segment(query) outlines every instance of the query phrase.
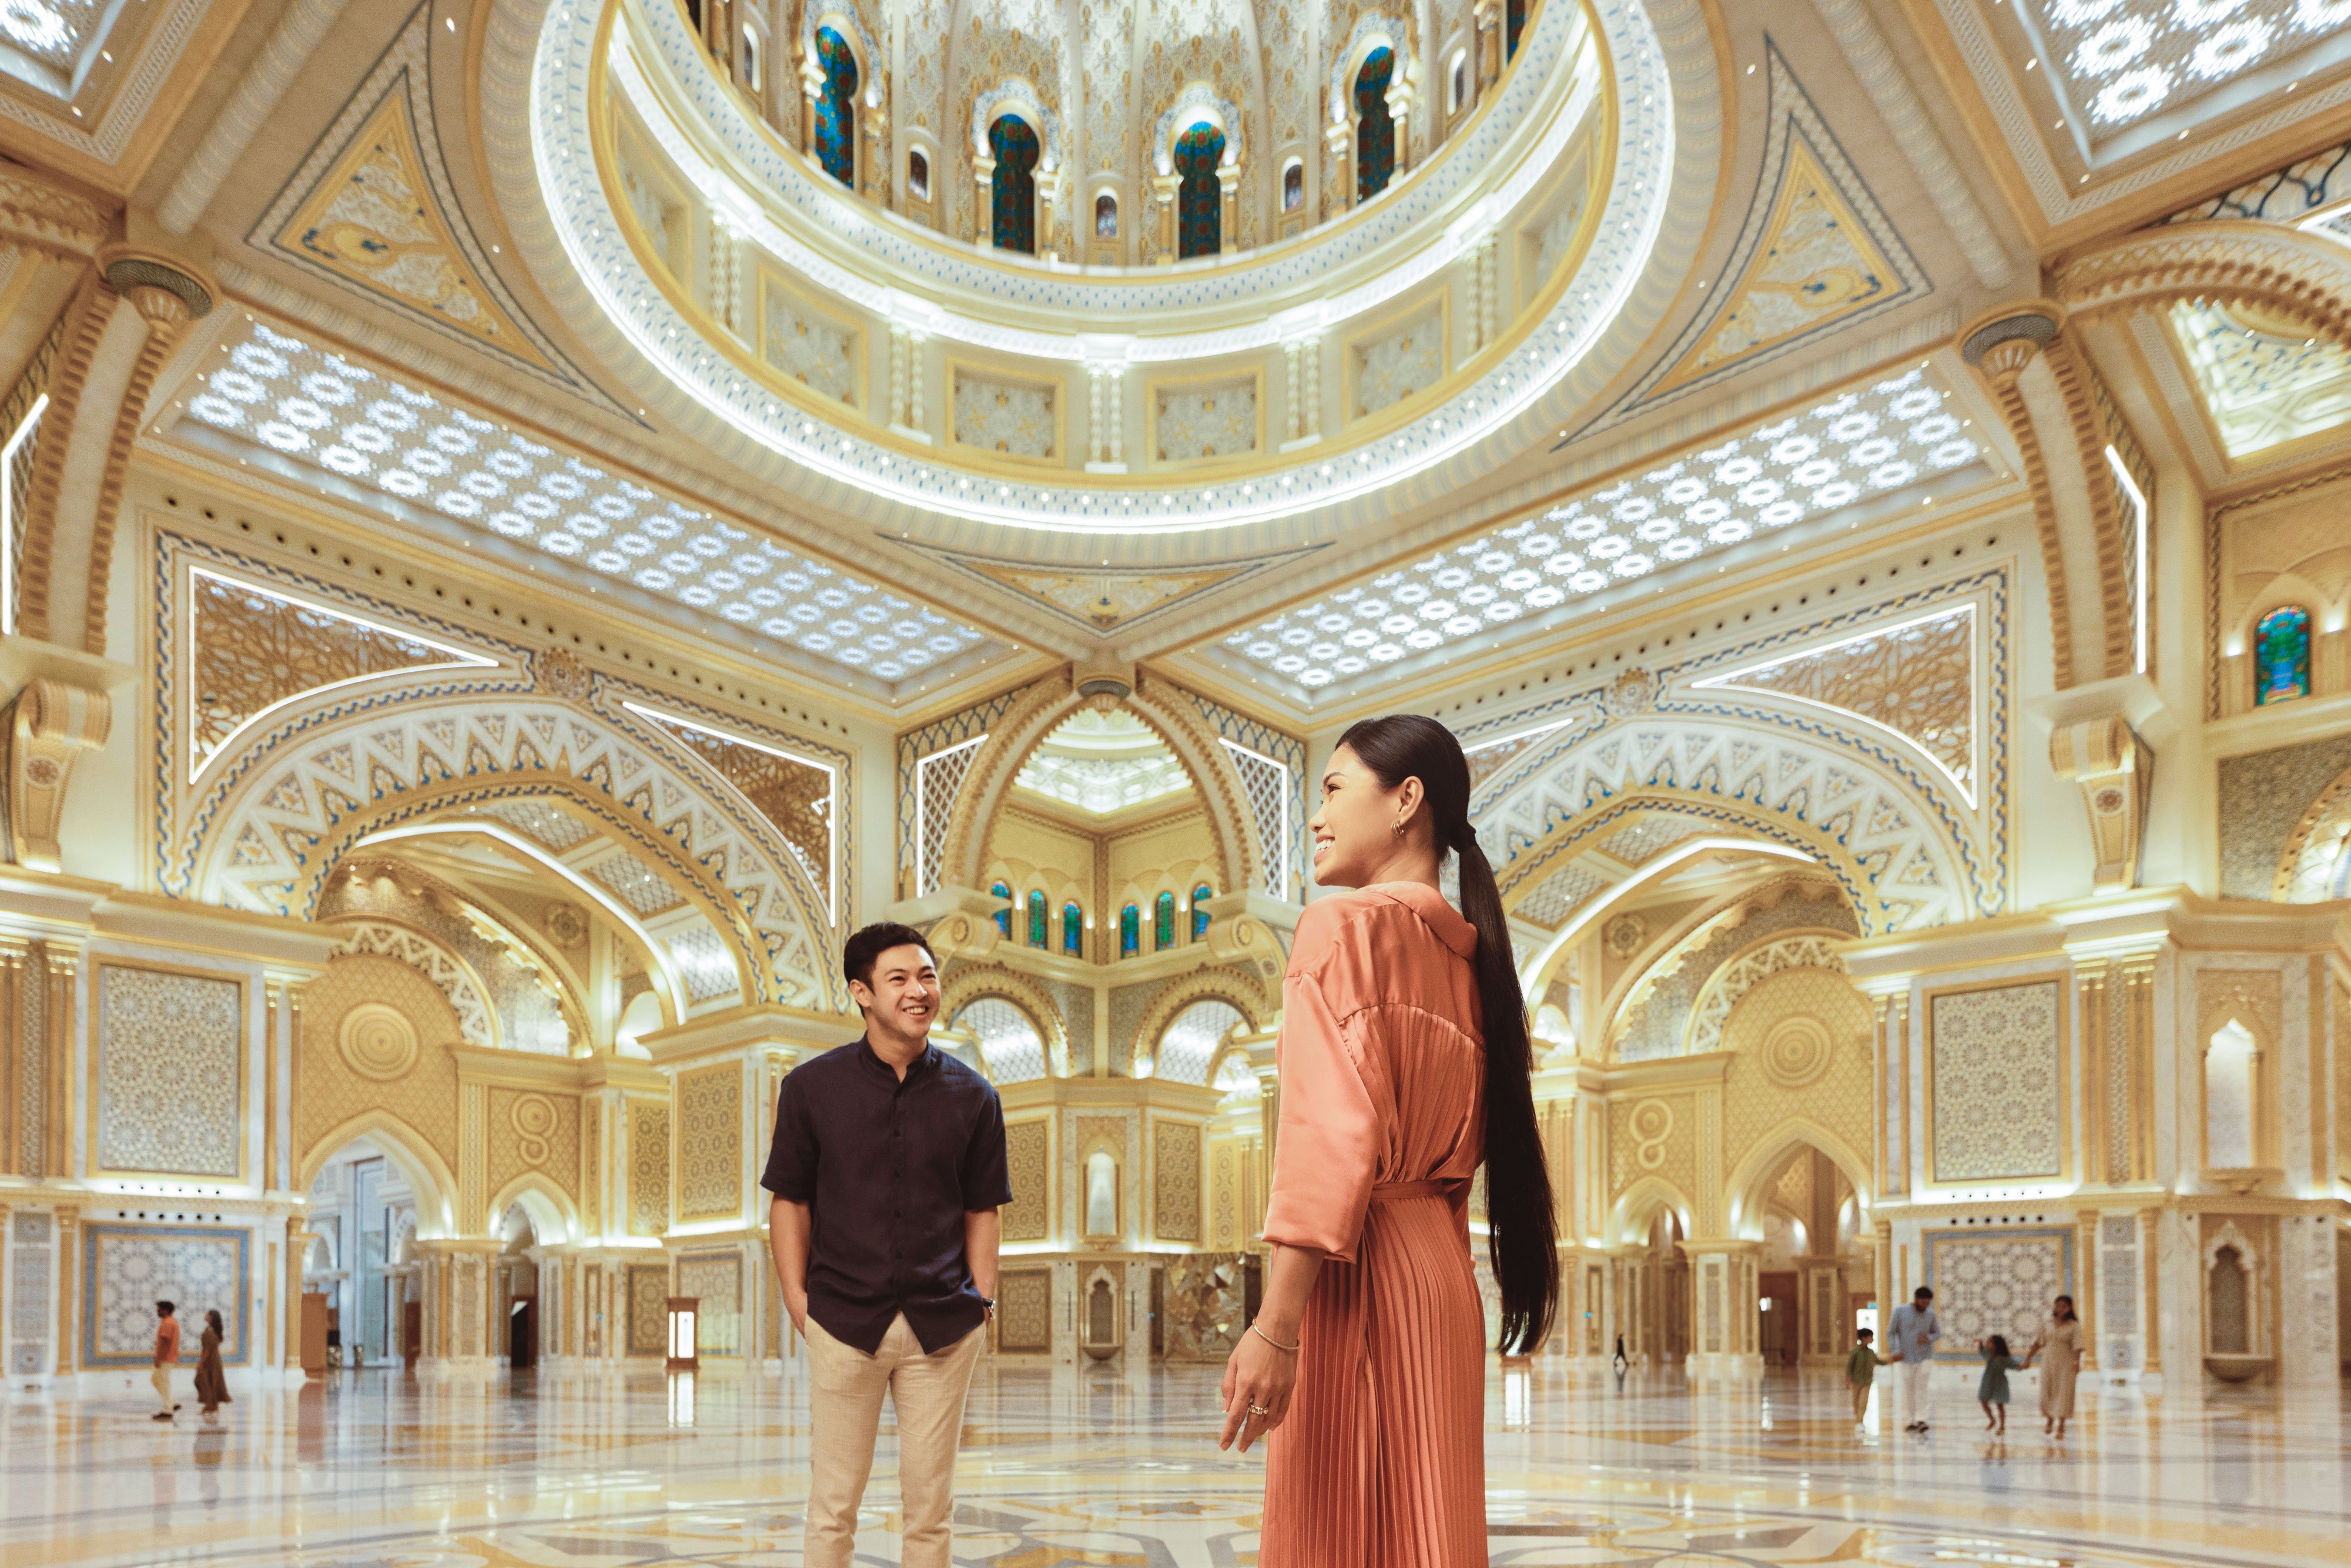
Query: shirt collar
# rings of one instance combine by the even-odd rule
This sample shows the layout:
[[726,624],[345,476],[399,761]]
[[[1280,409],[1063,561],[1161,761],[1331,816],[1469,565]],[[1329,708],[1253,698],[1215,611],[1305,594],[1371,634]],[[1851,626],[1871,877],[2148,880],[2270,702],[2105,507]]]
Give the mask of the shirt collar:
[[1411,909],[1451,951],[1460,957],[1470,958],[1476,954],[1478,940],[1477,928],[1450,904],[1437,889],[1424,883],[1405,882],[1376,884],[1376,890]]
[[[869,1036],[862,1036],[857,1043],[860,1048],[860,1060],[872,1071],[877,1072],[894,1084],[900,1082],[894,1069],[873,1051]],[[936,1063],[939,1049],[926,1041],[925,1051],[909,1063],[905,1082],[911,1082],[931,1070]]]

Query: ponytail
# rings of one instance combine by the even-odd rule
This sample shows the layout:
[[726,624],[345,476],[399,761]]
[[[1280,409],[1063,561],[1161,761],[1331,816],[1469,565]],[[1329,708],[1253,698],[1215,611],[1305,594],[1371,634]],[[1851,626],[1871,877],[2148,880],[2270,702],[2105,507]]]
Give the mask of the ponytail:
[[1391,790],[1413,776],[1421,780],[1438,852],[1458,855],[1461,911],[1478,933],[1473,964],[1480,999],[1484,1053],[1484,1149],[1489,1262],[1502,1298],[1499,1349],[1506,1354],[1527,1354],[1542,1340],[1552,1325],[1558,1294],[1556,1216],[1531,1091],[1531,1041],[1499,887],[1468,817],[1469,771],[1458,740],[1442,724],[1420,715],[1394,715],[1355,723],[1339,739]]

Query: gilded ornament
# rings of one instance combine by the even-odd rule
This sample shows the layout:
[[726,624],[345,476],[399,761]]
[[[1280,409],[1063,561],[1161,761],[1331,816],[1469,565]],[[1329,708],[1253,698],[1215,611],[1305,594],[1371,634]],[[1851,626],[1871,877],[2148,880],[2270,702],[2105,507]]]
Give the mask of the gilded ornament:
[[416,1064],[421,1046],[413,1022],[397,1009],[381,1002],[360,1002],[346,1012],[338,1028],[338,1048],[344,1063],[360,1077],[380,1082],[391,1082],[404,1077]]

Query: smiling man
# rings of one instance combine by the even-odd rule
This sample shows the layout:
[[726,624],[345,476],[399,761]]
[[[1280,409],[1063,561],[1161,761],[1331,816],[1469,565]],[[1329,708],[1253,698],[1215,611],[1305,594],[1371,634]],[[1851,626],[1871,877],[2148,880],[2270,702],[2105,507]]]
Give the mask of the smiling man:
[[943,998],[935,959],[921,933],[891,922],[862,928],[845,944],[843,970],[867,1025],[864,1037],[793,1069],[783,1083],[765,1186],[771,1193],[771,1249],[785,1302],[806,1343],[810,1375],[811,1479],[803,1555],[809,1568],[848,1568],[886,1391],[898,1427],[904,1568],[949,1568],[953,1469],[967,1387],[994,1306],[1002,1205],[1010,1202],[1001,1103],[984,1077],[927,1040]]

